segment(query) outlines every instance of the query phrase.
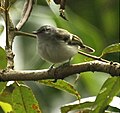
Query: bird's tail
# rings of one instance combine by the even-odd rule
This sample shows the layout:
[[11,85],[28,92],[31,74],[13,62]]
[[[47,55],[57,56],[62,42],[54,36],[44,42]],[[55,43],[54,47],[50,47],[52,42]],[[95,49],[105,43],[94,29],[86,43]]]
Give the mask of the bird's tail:
[[80,48],[82,50],[88,53],[92,53],[96,51],[92,48],[88,46],[84,45],[84,46]]

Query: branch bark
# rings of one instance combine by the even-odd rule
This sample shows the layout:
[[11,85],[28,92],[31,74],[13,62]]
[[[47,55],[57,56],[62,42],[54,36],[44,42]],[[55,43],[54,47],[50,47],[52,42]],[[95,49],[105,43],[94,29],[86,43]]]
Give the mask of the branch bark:
[[4,5],[2,6],[4,10],[3,14],[4,12],[3,19],[5,20],[6,34],[6,44],[5,48],[7,56],[8,61],[7,65],[7,69],[13,69],[14,67],[14,59],[13,61],[14,56],[12,50],[12,45],[14,37],[14,32],[11,32],[9,28],[13,28],[13,24],[9,15],[9,7],[10,5],[8,0],[7,0],[0,2]]
[[70,65],[68,66],[64,66],[56,68],[54,68],[51,70],[46,69],[42,70],[37,70],[27,71],[29,70],[21,71],[14,70],[4,71],[0,72],[0,81],[19,81],[36,80],[51,79],[55,79],[53,78],[57,77],[57,79],[62,79],[71,75],[84,72],[90,71],[95,72],[93,71],[104,72],[110,74],[112,76],[120,76],[120,64],[118,63],[106,63],[101,61],[97,61],[97,60],[95,61],[85,62],[83,63]]
[[34,34],[21,31],[14,31],[16,37],[17,36],[26,36],[34,38],[36,38],[36,35]]

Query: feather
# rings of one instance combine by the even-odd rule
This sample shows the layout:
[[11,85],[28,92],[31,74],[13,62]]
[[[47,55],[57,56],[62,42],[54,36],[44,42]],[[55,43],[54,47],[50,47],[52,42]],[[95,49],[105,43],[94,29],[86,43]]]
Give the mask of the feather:
[[67,44],[73,46],[71,45],[75,46],[79,46],[80,50],[84,50],[83,51],[91,53],[95,51],[95,50],[88,46],[84,45],[82,40],[80,39],[81,38],[76,35],[72,34],[66,30],[65,30],[58,28],[57,29],[56,38],[60,40],[62,40],[67,43]]

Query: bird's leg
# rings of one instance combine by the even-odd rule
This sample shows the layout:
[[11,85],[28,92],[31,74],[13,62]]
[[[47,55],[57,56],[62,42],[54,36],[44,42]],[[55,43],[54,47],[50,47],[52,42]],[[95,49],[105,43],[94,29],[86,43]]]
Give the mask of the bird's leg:
[[[54,67],[55,64],[52,64],[49,68],[48,72],[50,75],[50,72]],[[56,75],[54,71],[54,80],[53,81],[54,83],[57,82],[57,73]]]
[[[70,65],[70,62],[71,58],[69,58],[69,60],[63,64],[57,67],[58,68],[63,68]],[[54,78],[53,82],[57,82],[57,74],[58,73],[54,72]],[[49,68],[48,72],[50,72],[53,68],[55,64],[52,64]],[[63,79],[64,79],[64,78],[63,77]]]
[[69,58],[68,62],[67,62],[64,64],[62,65],[69,66],[70,64],[71,58]]
[[[71,57],[68,61],[61,65],[56,68],[63,68],[70,65],[70,63]],[[54,78],[55,78],[53,82],[57,82],[57,73],[54,72]],[[62,79],[64,79],[63,77]]]
[[62,68],[70,65],[71,58],[69,58],[69,60],[63,64],[58,67],[58,68]]

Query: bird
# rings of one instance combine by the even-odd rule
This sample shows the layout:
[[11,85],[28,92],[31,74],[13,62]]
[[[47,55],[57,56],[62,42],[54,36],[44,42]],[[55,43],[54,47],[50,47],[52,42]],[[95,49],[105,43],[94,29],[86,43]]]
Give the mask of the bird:
[[85,51],[83,52],[92,53],[96,51],[92,48],[84,44],[80,37],[79,37],[76,35],[75,35],[64,29],[55,27],[50,25],[44,25],[42,26],[37,30],[32,32],[34,33],[32,34],[36,34],[37,40],[37,49],[39,50],[37,50],[41,58],[45,60],[54,64],[58,63],[62,63],[68,60],[69,60],[80,51]]

